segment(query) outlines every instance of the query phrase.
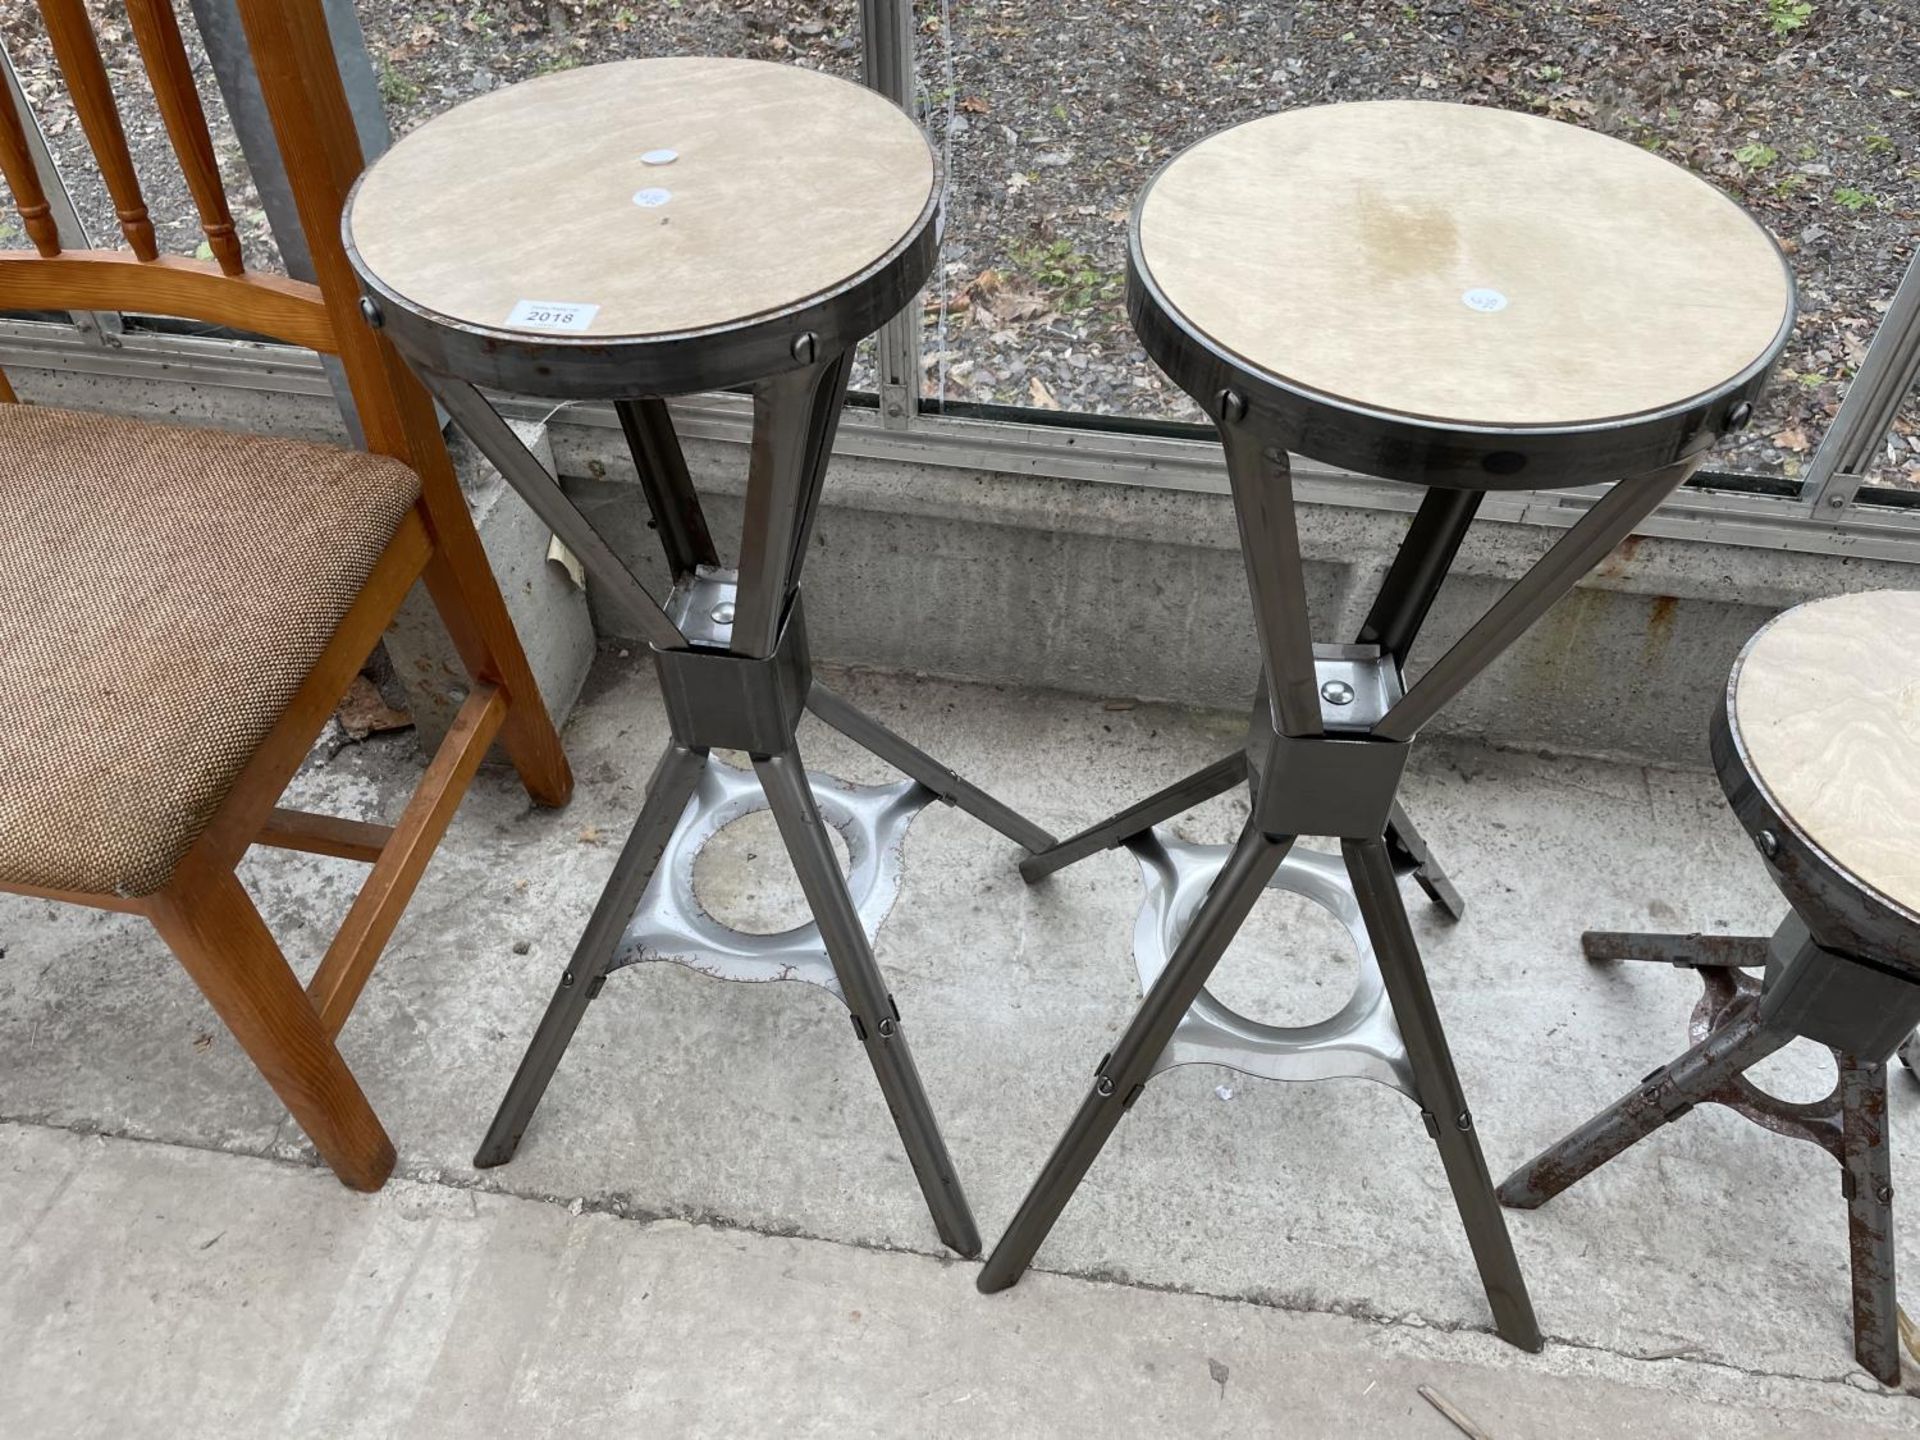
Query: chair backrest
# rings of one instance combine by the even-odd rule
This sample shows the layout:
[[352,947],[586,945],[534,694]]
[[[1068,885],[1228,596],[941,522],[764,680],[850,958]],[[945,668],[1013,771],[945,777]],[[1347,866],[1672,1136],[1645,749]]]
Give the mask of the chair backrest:
[[211,261],[160,253],[85,0],[37,0],[58,66],[116,211],[128,250],[63,250],[28,146],[23,121],[6,89],[0,87],[0,164],[31,249],[0,249],[0,310],[133,310],[226,325],[340,356],[370,449],[414,464],[430,483],[450,473],[429,401],[393,351],[360,315],[358,286],[341,246],[340,219],[345,196],[364,163],[319,0],[238,0],[238,9],[315,270],[313,285],[247,267],[216,164],[214,148],[171,0],[123,0],[166,132],[202,222]]

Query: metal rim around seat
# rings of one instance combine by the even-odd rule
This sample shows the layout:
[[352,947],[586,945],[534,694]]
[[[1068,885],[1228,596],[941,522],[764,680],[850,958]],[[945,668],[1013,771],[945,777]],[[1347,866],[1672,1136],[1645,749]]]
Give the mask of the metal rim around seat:
[[585,400],[680,394],[739,386],[809,365],[857,345],[910,304],[932,275],[943,225],[946,177],[938,152],[928,145],[931,177],[925,205],[893,244],[845,279],[790,304],[706,327],[638,336],[567,335],[479,324],[442,313],[398,291],[373,270],[354,237],[354,210],[371,169],[362,173],[349,192],[341,220],[344,248],[361,284],[368,321],[386,332],[413,365],[485,387],[525,394]]

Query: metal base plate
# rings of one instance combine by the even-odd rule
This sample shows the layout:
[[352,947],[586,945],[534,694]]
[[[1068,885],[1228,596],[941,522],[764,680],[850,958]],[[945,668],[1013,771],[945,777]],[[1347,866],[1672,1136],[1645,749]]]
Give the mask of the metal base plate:
[[[1262,1078],[1297,1081],[1351,1077],[1378,1081],[1414,1099],[1417,1093],[1411,1068],[1343,860],[1339,857],[1295,845],[1269,883],[1269,888],[1290,891],[1324,906],[1349,932],[1359,953],[1359,977],[1352,995],[1334,1016],[1307,1026],[1275,1027],[1243,1017],[1203,989],[1155,1065],[1153,1075],[1183,1064],[1214,1064]],[[1128,843],[1140,862],[1147,895],[1135,927],[1134,954],[1143,995],[1158,978],[1228,856],[1230,847],[1188,844],[1159,829]]]
[[[723,925],[703,908],[693,888],[694,864],[702,848],[726,825],[768,805],[756,776],[708,756],[704,773],[614,954],[608,971],[639,963],[673,962],[717,978],[745,981],[798,981],[819,986],[846,1003],[838,978],[814,920],[782,932],[751,935]],[[883,786],[854,786],[822,773],[808,772],[809,785],[824,822],[840,833],[849,851],[848,889],[870,943],[896,901],[902,881],[902,849],[911,820],[937,797],[912,779]]]

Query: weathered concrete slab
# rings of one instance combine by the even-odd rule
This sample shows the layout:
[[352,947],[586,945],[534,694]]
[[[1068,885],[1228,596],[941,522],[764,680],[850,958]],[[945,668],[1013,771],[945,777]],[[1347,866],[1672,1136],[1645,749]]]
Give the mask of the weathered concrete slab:
[[[665,731],[649,671],[637,656],[604,655],[568,733],[581,787],[567,812],[533,811],[505,774],[482,776],[342,1040],[432,1209],[448,1187],[562,1202],[627,1220],[671,1217],[830,1241],[849,1265],[869,1250],[939,1251],[860,1050],[832,999],[808,987],[723,985],[667,966],[618,973],[585,1021],[515,1164],[479,1174],[467,1164],[629,825]],[[1406,802],[1470,902],[1466,922],[1450,927],[1408,890],[1435,988],[1496,1176],[1682,1048],[1695,981],[1663,967],[1588,968],[1576,949],[1582,927],[1770,929],[1780,908],[1710,777],[1433,743],[1413,756]],[[1245,1301],[1276,1324],[1309,1318],[1357,1358],[1416,1330],[1486,1347],[1487,1317],[1437,1160],[1409,1103],[1359,1081],[1280,1087],[1190,1068],[1154,1082],[1039,1256],[1044,1270],[1117,1282],[1143,1308],[1167,1290]],[[1539,1212],[1511,1221],[1551,1349],[1545,1361],[1510,1356],[1455,1397],[1490,1423],[1559,1374],[1649,1375],[1702,1399],[1791,1378],[1832,1415],[1913,1424],[1908,1400],[1858,1412],[1849,1340],[1844,1216],[1835,1167],[1825,1155],[1706,1109]],[[1135,1000],[1128,944],[1140,893],[1129,857],[1108,853],[1030,890],[1017,879],[1014,847],[955,811],[932,808],[909,835],[903,895],[877,946],[988,1242],[1006,1222]],[[302,1141],[158,942],[137,922],[0,896],[0,1119],[249,1155],[303,1158]],[[835,687],[1060,833],[1222,754],[1238,740],[1238,717],[844,673]],[[1336,1008],[1350,963],[1329,929],[1270,900],[1221,971],[1222,995],[1258,1016],[1302,1021]],[[956,1306],[941,1326],[982,1325],[975,1401],[1008,1376],[1044,1417],[1043,1370],[1003,1360],[998,1325],[1031,1313],[1025,1346],[1063,1345],[1055,1387],[1104,1373],[1088,1358],[1114,1340],[1067,1334],[1028,1298],[970,1299],[970,1267],[925,1265]],[[267,853],[246,874],[301,965],[312,964],[359,874],[346,864]],[[392,816],[420,762],[401,741],[352,747],[296,783],[301,805]],[[1920,1195],[1920,1090],[1899,1074],[1893,1106],[1897,1190]],[[588,1404],[631,1374],[633,1354],[599,1334],[575,1371]],[[833,1343],[798,1323],[755,1364],[788,1384]],[[885,779],[885,769],[820,727],[808,728],[809,762],[856,780]],[[343,1300],[360,1325],[404,1338],[411,1323],[382,1293]],[[339,1224],[377,1226],[406,1210],[328,1195]],[[1229,797],[1183,825],[1190,839],[1224,839],[1238,819]],[[1791,1052],[1777,1067],[1792,1093],[1804,1093],[1828,1062]],[[760,846],[736,895],[792,883]],[[293,1324],[262,1336],[296,1349],[314,1333]],[[1289,1403],[1286,1376],[1272,1374],[1262,1404]],[[1558,1420],[1493,1433],[1582,1433]],[[115,1304],[150,1305],[137,1286]]]
[[0,1342],[9,1358],[0,1422],[10,1436],[509,1437],[864,1435],[1456,1435],[1418,1392],[1427,1385],[1493,1435],[1582,1437],[1889,1437],[1907,1432],[1909,1402],[1681,1361],[1646,1363],[1571,1347],[1524,1358],[1489,1337],[1045,1276],[988,1302],[971,1289],[971,1267],[847,1245],[615,1216],[434,1184],[398,1182],[373,1200],[350,1195],[315,1172],[254,1158],[0,1125]]

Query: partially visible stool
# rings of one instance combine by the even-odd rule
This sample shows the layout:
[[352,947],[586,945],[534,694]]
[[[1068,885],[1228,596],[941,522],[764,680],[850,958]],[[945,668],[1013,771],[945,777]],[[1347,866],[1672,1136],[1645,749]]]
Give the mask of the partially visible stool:
[[[580,1020],[612,970],[639,960],[674,960],[720,978],[816,983],[847,1005],[942,1240],[964,1256],[979,1251],[978,1232],[911,1055],[899,1013],[870,942],[899,885],[898,847],[911,816],[935,799],[954,804],[1032,851],[1053,838],[814,681],[799,585],[856,346],[920,292],[934,261],[943,177],[923,133],[896,105],[857,85],[795,67],[701,56],[615,62],[538,78],[463,104],[416,129],[371,167],[351,196],[345,224],[369,319],[384,328],[458,424],[580,558],[597,590],[650,643],[672,734],[630,835],[476,1158],[479,1167],[510,1161]],[[477,386],[548,397],[613,400],[674,580],[659,603],[509,429]],[[730,933],[703,914],[690,886],[694,850],[723,823],[756,807],[771,809],[814,920],[777,936]],[[752,390],[753,429],[737,569],[722,567],[663,397],[730,386]],[[804,770],[795,734],[807,711],[909,776],[893,787],[847,787]],[[847,839],[854,873],[843,879],[826,826]],[[747,751],[752,776],[711,758],[714,749]]]
[[[1503,1204],[1533,1209],[1699,1103],[1719,1103],[1777,1133],[1819,1144],[1839,1161],[1848,1209],[1856,1357],[1873,1376],[1892,1386],[1900,1377],[1887,1112],[1887,1062],[1920,1021],[1920,593],[1887,591],[1843,596],[1804,604],[1774,619],[1748,642],[1735,665],[1711,731],[1713,758],[1723,789],[1792,910],[1771,937],[1586,933],[1582,942],[1589,960],[1655,960],[1698,970],[1707,991],[1691,1017],[1692,1050],[1652,1072],[1621,1100],[1513,1173],[1499,1188]],[[1760,1090],[1744,1073],[1798,1036],[1832,1048],[1840,1074],[1833,1094],[1814,1104],[1789,1103]],[[1762,979],[1740,974],[1740,967],[1765,967]]]

